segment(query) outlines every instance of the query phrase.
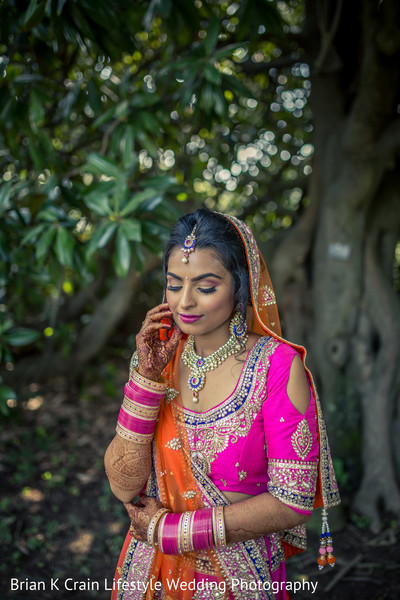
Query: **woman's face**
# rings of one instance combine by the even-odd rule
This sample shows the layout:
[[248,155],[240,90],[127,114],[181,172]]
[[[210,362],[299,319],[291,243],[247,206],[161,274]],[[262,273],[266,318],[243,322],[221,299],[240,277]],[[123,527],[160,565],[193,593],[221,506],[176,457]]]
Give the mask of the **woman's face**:
[[232,314],[234,305],[232,278],[231,273],[227,271],[214,251],[208,248],[196,250],[190,254],[188,263],[182,263],[183,254],[180,248],[175,248],[172,252],[168,262],[167,275],[166,298],[175,321],[184,333],[196,335],[201,335],[219,331],[223,334],[228,332],[230,318]]

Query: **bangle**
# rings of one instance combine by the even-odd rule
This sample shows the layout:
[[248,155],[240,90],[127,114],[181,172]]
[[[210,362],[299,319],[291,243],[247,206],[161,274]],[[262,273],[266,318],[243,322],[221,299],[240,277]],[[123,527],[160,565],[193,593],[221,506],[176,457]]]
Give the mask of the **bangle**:
[[178,544],[179,523],[183,513],[167,513],[161,517],[158,540],[160,551],[165,554],[172,555],[180,554]]
[[167,387],[167,383],[156,382],[152,380],[146,378],[138,373],[139,372],[135,369],[132,373],[131,377],[131,381],[135,383],[137,387],[138,387],[144,391],[156,393],[164,395]]
[[226,539],[226,535],[224,517],[224,506],[218,506],[212,508],[212,519],[213,539],[215,548],[223,548],[227,546]]
[[123,438],[138,444],[149,444],[153,438],[158,416],[161,400],[165,393],[167,385],[149,380],[140,375],[137,371],[133,371],[131,380],[125,386],[123,403],[120,409],[116,430],[119,435]]
[[158,545],[161,552],[165,554],[183,554],[205,549],[210,549],[214,547],[213,538],[213,511],[210,507],[193,511],[188,511],[176,514],[172,513],[161,515],[158,536]]
[[157,546],[157,542],[154,542],[154,536],[156,527],[159,521],[163,515],[170,511],[168,508],[162,507],[154,514],[149,523],[147,531],[147,539],[148,543],[152,546]]

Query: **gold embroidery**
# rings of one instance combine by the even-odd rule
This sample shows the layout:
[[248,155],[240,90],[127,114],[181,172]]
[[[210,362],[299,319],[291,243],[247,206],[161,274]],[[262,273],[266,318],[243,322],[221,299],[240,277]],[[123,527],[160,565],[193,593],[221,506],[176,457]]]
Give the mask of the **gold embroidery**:
[[276,299],[275,294],[272,288],[266,285],[260,290],[260,293],[259,306],[269,306],[275,304],[276,304]]
[[173,388],[167,387],[165,395],[165,399],[168,405],[171,401],[172,401],[179,395],[179,391]]
[[177,437],[172,439],[165,444],[165,447],[170,448],[174,450],[179,450],[182,446],[180,439]]
[[325,423],[319,399],[317,394],[316,401],[318,420],[318,424],[320,443],[320,466],[321,484],[324,508],[330,508],[340,503],[340,496],[334,471],[332,461]]
[[293,528],[280,532],[281,539],[294,546],[305,550],[307,547],[306,526],[303,523]]
[[306,457],[310,450],[312,445],[312,436],[306,419],[302,419],[298,424],[296,430],[291,437],[292,445],[297,455],[302,459]]
[[196,492],[192,490],[188,490],[182,494],[184,498],[194,498],[196,496]]
[[[274,352],[279,343],[274,339],[260,338],[250,353],[247,363],[250,367],[244,368],[236,389],[236,393],[220,405],[205,413],[184,413],[184,409],[177,405],[180,412],[177,416],[183,427],[186,425],[189,446],[192,450],[192,459],[197,462],[205,473],[209,474],[211,469],[210,465],[229,445],[237,442],[238,438],[247,436],[253,423],[263,404],[266,392],[266,379],[269,366],[269,358]],[[260,362],[263,368],[259,369]]]
[[247,476],[247,472],[243,470],[238,473],[239,479],[241,481]]
[[317,477],[317,462],[303,462],[290,460],[268,459],[268,475],[270,479],[268,486],[269,493],[280,500],[287,505],[304,510],[311,511],[313,508]]

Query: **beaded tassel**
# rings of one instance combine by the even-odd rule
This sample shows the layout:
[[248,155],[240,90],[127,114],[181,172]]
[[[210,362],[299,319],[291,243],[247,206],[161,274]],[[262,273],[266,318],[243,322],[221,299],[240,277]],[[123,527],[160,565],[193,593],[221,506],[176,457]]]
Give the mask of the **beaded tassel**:
[[324,507],[322,510],[322,527],[321,531],[320,540],[319,556],[317,561],[319,570],[321,570],[328,564],[333,568],[335,564],[335,557],[333,554],[333,544],[332,537],[328,523],[327,512]]

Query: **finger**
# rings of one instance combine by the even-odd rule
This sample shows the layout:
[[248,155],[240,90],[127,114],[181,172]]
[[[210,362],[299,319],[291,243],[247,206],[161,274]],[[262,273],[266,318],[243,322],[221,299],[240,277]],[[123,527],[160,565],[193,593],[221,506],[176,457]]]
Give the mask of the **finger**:
[[167,344],[168,348],[169,348],[173,349],[174,348],[178,345],[180,340],[181,340],[183,333],[182,331],[176,323],[175,325],[172,334]]
[[147,315],[152,315],[155,313],[165,310],[169,310],[169,308],[168,303],[162,303],[151,309],[147,312]]
[[127,511],[129,516],[131,519],[135,519],[137,515],[138,507],[136,506],[132,503],[124,503],[124,506]]
[[172,310],[171,312],[169,308],[164,310],[160,311],[149,316],[148,320],[151,322],[159,321],[163,318],[172,317]]

